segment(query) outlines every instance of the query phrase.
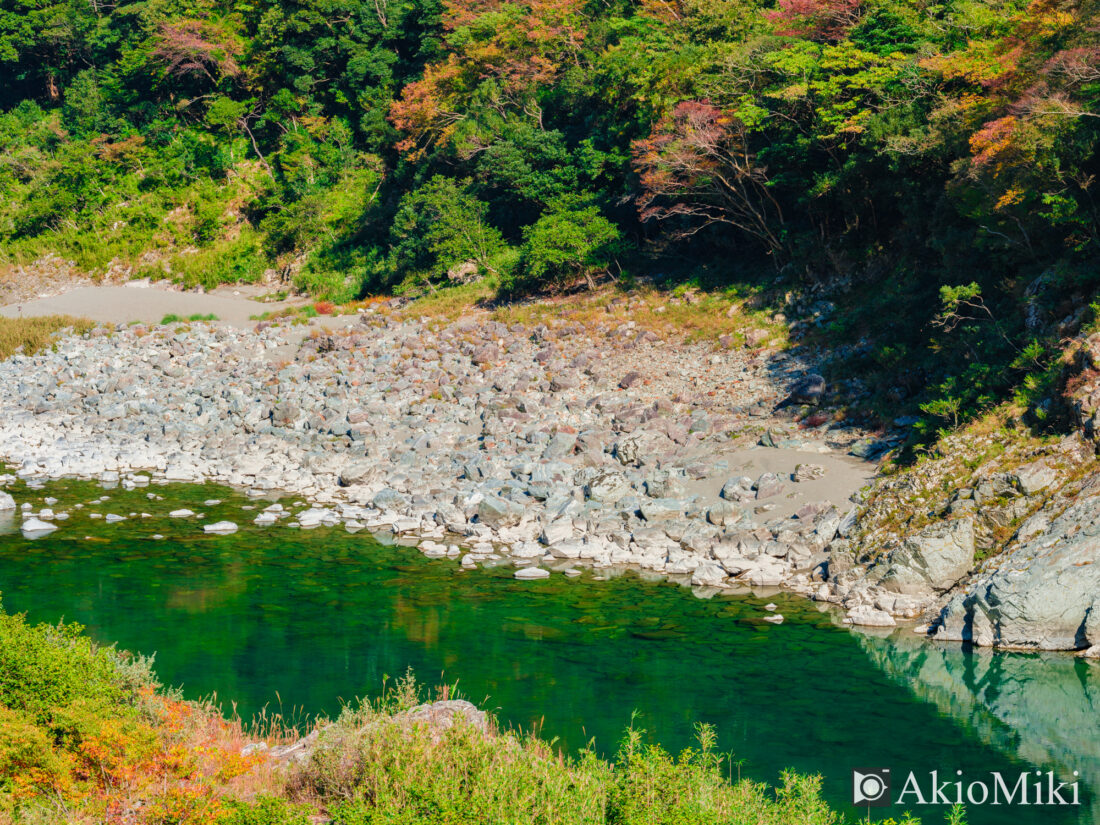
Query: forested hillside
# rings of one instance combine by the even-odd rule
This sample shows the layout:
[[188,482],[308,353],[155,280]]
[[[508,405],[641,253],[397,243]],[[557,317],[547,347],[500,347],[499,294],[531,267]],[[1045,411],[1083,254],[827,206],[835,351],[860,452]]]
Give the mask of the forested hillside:
[[1059,342],[1087,322],[1097,283],[1100,104],[1100,5],[1094,1],[869,0],[239,0],[0,0],[0,253],[5,264],[24,264],[52,252],[100,274],[113,267],[195,283],[257,279],[273,268],[316,296],[339,301],[393,289],[414,291],[479,277],[504,295],[655,274],[702,285],[762,285],[817,315],[807,334],[827,337],[874,395],[923,406],[932,421],[950,424],[1019,390],[1041,419]]

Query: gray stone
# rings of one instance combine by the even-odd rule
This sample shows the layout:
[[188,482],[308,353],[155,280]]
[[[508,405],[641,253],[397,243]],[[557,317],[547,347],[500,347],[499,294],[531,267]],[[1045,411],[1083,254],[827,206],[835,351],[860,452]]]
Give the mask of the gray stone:
[[518,524],[525,511],[523,505],[495,495],[489,495],[482,499],[477,508],[477,515],[479,523],[499,528]]
[[570,455],[573,453],[577,440],[576,434],[558,431],[552,436],[546,446],[542,454],[542,458],[549,460],[558,460]]
[[434,738],[456,725],[466,726],[483,734],[489,731],[489,722],[487,714],[468,701],[462,700],[441,700],[431,703],[423,704],[397,715],[395,719],[417,725],[427,726],[432,732]]
[[0,491],[0,511],[14,510],[16,508],[16,504],[14,498],[6,492]]
[[1051,521],[1050,527],[1005,555],[996,569],[980,575],[946,604],[939,616],[936,629],[937,638],[969,641],[977,645],[1048,650],[1087,648],[1095,643],[1089,633],[1100,635],[1094,613],[1100,588],[1100,566],[1097,562],[1097,549],[1100,545],[1100,477],[1094,476],[1067,509]]
[[809,374],[797,381],[791,388],[789,395],[789,401],[798,404],[819,404],[826,393],[826,383],[823,377],[817,374]]
[[816,480],[824,477],[826,471],[822,465],[809,463],[801,463],[796,466],[791,478],[795,482],[802,482]]
[[683,515],[686,509],[686,503],[678,499],[655,499],[642,502],[640,509],[643,518],[649,523],[669,521],[678,518]]
[[763,499],[776,496],[782,493],[785,488],[777,475],[769,472],[761,475],[754,485],[757,499]]
[[720,527],[731,526],[742,520],[745,516],[744,511],[727,501],[721,501],[708,508],[706,517],[708,522]]
[[605,471],[601,471],[584,487],[586,498],[603,503],[614,504],[631,492],[630,482],[620,473]]
[[1016,487],[1026,496],[1034,495],[1050,486],[1058,479],[1058,473],[1046,460],[1041,459],[1020,467],[1012,474],[1011,478]]
[[500,359],[500,350],[495,344],[487,343],[475,349],[471,357],[472,363],[480,365],[492,363]]
[[943,592],[957,584],[973,567],[975,547],[973,521],[968,517],[934,525],[913,536],[907,537],[901,547],[889,556],[887,569],[880,583],[885,589],[910,595],[921,595],[931,592]]
[[576,530],[572,519],[563,517],[554,520],[547,524],[540,535],[540,541],[545,544],[550,545],[556,544],[563,541],[571,540],[576,534]]

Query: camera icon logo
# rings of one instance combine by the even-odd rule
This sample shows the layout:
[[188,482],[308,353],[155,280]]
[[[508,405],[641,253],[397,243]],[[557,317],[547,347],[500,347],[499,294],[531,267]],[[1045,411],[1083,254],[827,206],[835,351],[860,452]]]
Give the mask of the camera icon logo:
[[891,805],[891,780],[889,768],[869,768],[865,769],[852,769],[853,804],[860,806],[882,807]]

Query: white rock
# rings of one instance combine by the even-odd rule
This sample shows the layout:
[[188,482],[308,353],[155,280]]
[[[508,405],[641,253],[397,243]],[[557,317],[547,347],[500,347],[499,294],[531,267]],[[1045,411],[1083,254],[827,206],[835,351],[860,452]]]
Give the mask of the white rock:
[[31,539],[43,536],[57,529],[57,526],[41,520],[35,517],[31,517],[22,523],[21,528],[24,538]]
[[174,510],[169,513],[169,517],[174,518],[183,518],[190,517],[195,515],[194,511],[184,508],[180,509]]
[[713,561],[706,560],[697,566],[692,574],[691,584],[697,586],[718,586],[722,584],[726,581],[726,571],[721,565]]
[[208,534],[222,534],[222,535],[234,533],[238,530],[238,526],[234,523],[229,521],[220,521],[215,523],[203,526],[204,532]]
[[550,577],[550,572],[542,568],[534,567],[527,567],[515,571],[514,578],[520,580],[529,580],[544,579]]
[[860,605],[851,609],[845,618],[845,622],[854,625],[873,627],[895,627],[896,623],[892,616],[884,611],[876,609],[868,605]]
[[105,517],[105,521],[109,523],[113,523],[122,521],[127,519],[125,517],[120,515],[114,514],[107,514]]
[[763,617],[763,621],[766,621],[775,624],[781,624],[784,620],[783,614],[777,613]]

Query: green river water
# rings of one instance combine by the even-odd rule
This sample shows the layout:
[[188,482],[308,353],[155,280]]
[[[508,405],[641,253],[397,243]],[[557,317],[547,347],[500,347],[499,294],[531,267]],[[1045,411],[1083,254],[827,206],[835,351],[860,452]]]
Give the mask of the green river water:
[[[942,778],[982,778],[995,769],[1014,779],[1022,769],[1081,773],[1080,807],[971,807],[970,823],[1083,823],[1100,821],[1094,788],[1100,788],[1100,667],[1063,655],[1009,655],[934,645],[900,632],[888,639],[849,631],[810,602],[780,595],[695,598],[689,589],[628,574],[605,581],[556,575],[545,581],[516,582],[508,569],[462,571],[455,561],[428,561],[415,551],[329,527],[307,531],[250,525],[260,505],[222,488],[180,486],[106,490],[92,483],[64,482],[33,490],[20,483],[8,491],[39,509],[48,494],[61,500],[52,509],[72,514],[53,535],[31,541],[22,538],[14,515],[0,521],[0,592],[7,611],[26,611],[32,620],[81,622],[96,639],[156,656],[156,672],[191,698],[211,696],[247,719],[262,708],[306,715],[338,712],[341,701],[377,694],[384,681],[412,668],[422,683],[457,683],[460,694],[496,711],[505,723],[538,728],[565,750],[579,749],[592,739],[597,750],[611,755],[632,715],[649,738],[675,750],[691,742],[696,722],[715,724],[722,749],[732,752],[742,774],[774,783],[783,768],[823,774],[829,800],[854,819],[849,789],[852,768],[890,766],[895,777],[938,769]],[[168,511],[185,505],[205,514],[205,523],[225,518],[242,525],[234,536],[206,536],[198,520],[167,519]],[[775,601],[787,621],[777,627],[762,621],[765,602]],[[927,822],[943,822],[943,808],[909,806]],[[110,525],[89,515],[151,513]],[[878,809],[874,818],[902,813],[895,807]],[[208,497],[224,502],[203,508]]]

